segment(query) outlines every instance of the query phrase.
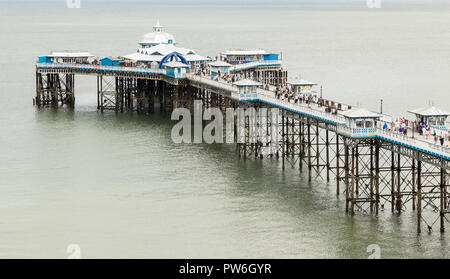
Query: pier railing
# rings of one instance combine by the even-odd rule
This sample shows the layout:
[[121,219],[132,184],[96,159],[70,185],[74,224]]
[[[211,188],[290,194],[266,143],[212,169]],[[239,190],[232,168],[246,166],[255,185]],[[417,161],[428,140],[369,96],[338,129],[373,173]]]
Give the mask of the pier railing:
[[214,87],[227,91],[234,93],[238,93],[238,88],[235,86],[229,83],[218,81],[212,80],[211,77],[206,76],[202,76],[191,74],[186,74],[186,77],[191,80],[192,80]]
[[376,128],[352,128],[342,125],[338,125],[336,131],[341,134],[354,138],[368,138],[377,136],[377,133]]
[[309,107],[299,104],[293,103],[279,99],[274,96],[274,92],[262,89],[258,89],[258,96],[259,100],[264,101],[262,102],[273,104],[280,107],[287,109],[291,111],[310,116],[311,117],[320,119],[329,122],[336,124],[345,124],[345,119],[343,116],[330,113],[320,110]]
[[450,160],[450,148],[422,140],[421,139],[413,138],[403,134],[377,128],[377,136],[382,139],[403,145],[409,147],[417,149],[424,152],[430,153],[435,155],[443,156]]
[[37,63],[37,68],[56,69],[77,69],[81,70],[104,71],[108,71],[129,73],[129,72],[133,73],[154,74],[166,74],[166,69],[152,68],[126,67],[120,66],[107,66],[87,64],[62,63]]

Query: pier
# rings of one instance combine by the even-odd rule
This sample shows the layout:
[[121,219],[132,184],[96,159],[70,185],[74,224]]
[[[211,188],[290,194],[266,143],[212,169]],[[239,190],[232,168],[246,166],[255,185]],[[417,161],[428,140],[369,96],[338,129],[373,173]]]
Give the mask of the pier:
[[[93,60],[90,54],[78,52],[52,55],[39,58],[36,68],[36,95],[33,101],[37,107],[75,107],[75,82],[77,76],[88,75],[97,77],[97,110],[146,114],[158,112],[169,113],[178,107],[193,110],[194,101],[201,101],[204,109],[217,108],[225,112],[229,108],[249,110],[256,110],[256,115],[246,117],[245,122],[238,125],[243,135],[236,147],[237,155],[244,159],[280,159],[283,168],[292,167],[308,172],[308,179],[335,180],[336,194],[345,196],[345,209],[348,214],[378,214],[382,211],[390,211],[394,214],[400,214],[409,209],[417,213],[417,232],[438,230],[443,234],[450,219],[450,148],[443,144],[436,144],[432,137],[420,135],[414,125],[406,129],[406,135],[384,125],[390,125],[394,118],[333,100],[325,100],[310,88],[315,84],[304,81],[289,82],[288,73],[282,66],[280,54],[262,51],[225,51],[215,60],[197,55],[194,51],[177,47],[174,38],[163,30],[159,23],[154,28],[154,32],[146,35],[137,52],[123,57]],[[258,130],[268,139],[276,133],[280,140],[273,149],[271,144],[250,136],[250,122],[269,128]],[[446,113],[418,114],[422,119],[447,118]],[[279,115],[275,118],[263,114],[263,109],[278,108]],[[432,128],[440,134],[448,135],[444,120],[444,127],[435,123]],[[285,97],[282,88],[288,87],[293,96],[302,95],[304,99]],[[269,127],[278,127],[275,131]]]

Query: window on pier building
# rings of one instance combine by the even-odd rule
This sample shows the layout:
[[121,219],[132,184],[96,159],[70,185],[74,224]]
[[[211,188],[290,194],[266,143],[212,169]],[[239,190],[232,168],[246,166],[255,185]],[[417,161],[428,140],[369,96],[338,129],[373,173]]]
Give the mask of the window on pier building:
[[362,120],[357,120],[356,123],[356,127],[359,128],[364,128],[364,121]]
[[365,123],[365,128],[373,128],[374,122],[370,120],[366,120]]
[[430,118],[429,119],[429,125],[436,126],[437,123],[436,118],[432,117]]

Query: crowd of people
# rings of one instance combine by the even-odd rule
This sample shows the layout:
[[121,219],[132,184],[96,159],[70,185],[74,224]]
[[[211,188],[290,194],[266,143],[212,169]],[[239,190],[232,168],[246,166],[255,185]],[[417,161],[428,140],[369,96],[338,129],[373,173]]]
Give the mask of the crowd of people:
[[287,87],[283,87],[275,90],[275,97],[278,99],[298,104],[305,104],[309,107],[314,104],[320,108],[325,107],[325,112],[336,114],[338,113],[338,111],[343,109],[342,105],[340,104],[335,105],[334,102],[330,102],[320,97],[315,94],[310,94],[296,93],[291,89]]
[[417,137],[414,135],[418,135],[428,140],[433,140],[434,144],[444,146],[446,141],[450,141],[450,134],[446,131],[440,130],[433,127],[427,123],[420,121],[419,122],[415,121],[413,122],[407,119],[403,118],[398,118],[389,124],[384,122],[383,130],[387,130],[400,133],[408,136],[408,131],[411,131],[413,137]]
[[419,134],[419,135],[424,136],[428,140],[431,136],[433,139],[435,144],[439,144],[443,146],[445,143],[447,137],[447,140],[450,140],[450,134],[447,132],[442,131],[442,130],[438,131],[426,123],[422,122],[421,122],[415,125],[416,129]]

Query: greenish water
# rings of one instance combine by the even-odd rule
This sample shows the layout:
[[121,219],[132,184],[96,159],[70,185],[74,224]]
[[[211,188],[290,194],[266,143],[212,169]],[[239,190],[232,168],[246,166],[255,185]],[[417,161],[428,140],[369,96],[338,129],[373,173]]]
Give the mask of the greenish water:
[[81,10],[67,9],[63,5],[2,3],[0,18],[0,257],[67,257],[66,247],[73,242],[81,247],[82,257],[191,258],[230,257],[283,258],[367,258],[367,245],[379,244],[382,257],[418,257],[449,258],[449,234],[427,233],[417,237],[415,212],[408,212],[399,217],[386,212],[377,217],[359,214],[351,218],[344,213],[344,196],[335,196],[335,183],[318,180],[308,183],[307,173],[294,169],[281,170],[281,163],[275,160],[239,160],[232,145],[175,145],[170,138],[172,123],[166,115],[141,116],[125,114],[101,113],[96,112],[95,78],[84,77],[76,79],[77,101],[75,110],[37,110],[31,105],[34,94],[34,60],[54,49],[86,49],[99,56],[128,54],[136,50],[136,44],[158,18],[184,47],[193,48],[200,54],[214,56],[223,49],[241,47],[258,47],[281,51],[291,74],[301,74],[305,78],[323,84],[325,96],[374,109],[378,109],[378,99],[385,98],[385,111],[399,114],[433,100],[445,109],[450,105],[448,96],[449,80],[450,15],[447,10],[433,11],[314,9],[275,7],[185,7],[136,4],[85,5]]

